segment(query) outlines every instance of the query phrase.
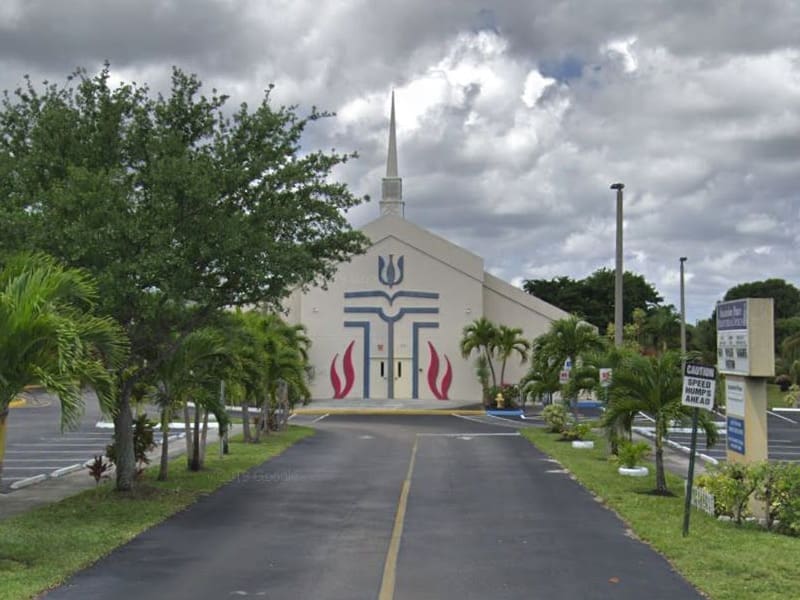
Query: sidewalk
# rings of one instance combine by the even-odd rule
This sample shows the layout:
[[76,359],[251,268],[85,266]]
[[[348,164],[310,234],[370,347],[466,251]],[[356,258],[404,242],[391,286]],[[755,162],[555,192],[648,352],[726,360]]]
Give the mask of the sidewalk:
[[[83,469],[58,478],[52,478],[31,486],[6,494],[0,494],[0,521],[44,505],[54,503],[88,489],[95,487],[95,481],[89,474],[88,469]],[[170,459],[185,454],[185,440],[181,439],[171,440],[169,453]],[[207,453],[218,449],[219,440],[215,430],[210,430],[206,442]],[[159,463],[161,449],[160,444],[154,451],[150,453],[151,465]],[[242,431],[242,425],[231,425],[230,436],[236,435]],[[100,485],[109,485],[108,481]],[[113,481],[114,474],[110,477]]]

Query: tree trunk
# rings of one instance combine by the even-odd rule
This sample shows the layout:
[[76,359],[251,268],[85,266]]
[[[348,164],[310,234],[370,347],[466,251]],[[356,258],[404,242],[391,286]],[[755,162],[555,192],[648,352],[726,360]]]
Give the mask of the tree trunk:
[[162,440],[159,472],[157,478],[158,481],[166,481],[168,476],[168,445],[169,429],[170,411],[166,409],[161,411],[161,420]]
[[263,424],[262,422],[263,404],[262,406],[258,406],[258,410],[256,414],[255,424],[254,428],[255,432],[253,440],[252,439],[253,443],[259,443]]
[[134,450],[133,416],[131,410],[131,402],[132,384],[127,382],[122,386],[117,413],[114,418],[114,440],[116,455],[116,491],[131,491],[134,486],[136,475],[136,464]]
[[193,453],[193,449],[191,427],[191,421],[188,403],[187,401],[184,405],[184,418],[185,440],[186,448],[187,468],[191,469],[191,464]]
[[209,417],[208,410],[204,410],[201,438],[200,449],[200,467],[202,468],[204,465],[206,447],[208,426],[208,419]]
[[272,405],[271,400],[266,400],[262,409],[262,425],[261,423],[262,430],[265,435],[269,434],[272,423],[271,423],[273,416],[271,409]]
[[0,482],[2,482],[2,477],[5,448],[6,439],[7,421],[9,410],[10,409],[6,408],[0,412]]
[[195,471],[200,471],[200,413],[202,409],[196,401],[194,411],[194,419],[193,442],[192,440],[193,450],[190,465],[190,470]]
[[656,439],[656,451],[655,455],[656,477],[656,492],[659,494],[667,494],[668,492],[664,469],[663,454],[663,440],[657,428]]
[[243,442],[248,443],[252,441],[251,436],[250,426],[249,409],[249,405],[247,401],[242,401],[242,412],[243,434]]
[[495,387],[497,386],[497,381],[495,372],[491,358],[488,348],[484,348],[485,355],[492,379],[492,386]]

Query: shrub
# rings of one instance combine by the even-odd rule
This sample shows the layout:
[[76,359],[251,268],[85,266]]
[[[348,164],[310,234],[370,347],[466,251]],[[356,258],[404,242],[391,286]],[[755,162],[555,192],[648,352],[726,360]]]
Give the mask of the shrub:
[[105,473],[110,469],[111,463],[106,461],[102,455],[95,455],[93,460],[88,467],[89,473],[95,480],[98,486],[101,479],[109,476]]
[[[151,462],[147,454],[155,448],[156,444],[154,440],[154,429],[157,425],[157,423],[148,419],[145,412],[136,418],[133,423],[134,435],[134,452],[137,468],[137,477],[143,472],[145,467]],[[106,447],[106,455],[111,462],[116,464],[116,442],[112,440],[112,443]]]
[[621,464],[625,467],[630,468],[635,468],[650,452],[650,446],[644,442],[637,442],[635,443],[625,440],[620,443],[617,455]]
[[800,534],[800,465],[793,463],[777,463],[774,467],[778,474],[774,479],[773,497],[774,513],[775,519],[779,521],[778,530],[784,533],[796,536]]
[[588,435],[591,430],[591,426],[587,423],[581,423],[576,420],[572,420],[561,430],[561,438],[568,441],[583,440]]
[[725,462],[717,466],[698,483],[714,495],[717,514],[731,517],[737,524],[741,524],[744,518],[750,514],[747,505],[750,497],[758,486],[758,481],[755,476],[754,470],[744,464]]
[[787,374],[783,374],[776,376],[773,382],[779,386],[781,392],[788,392],[790,387],[792,383],[791,379]]
[[542,413],[543,418],[548,427],[548,431],[552,433],[559,433],[563,431],[568,421],[568,416],[566,408],[560,404],[552,404],[545,407]]

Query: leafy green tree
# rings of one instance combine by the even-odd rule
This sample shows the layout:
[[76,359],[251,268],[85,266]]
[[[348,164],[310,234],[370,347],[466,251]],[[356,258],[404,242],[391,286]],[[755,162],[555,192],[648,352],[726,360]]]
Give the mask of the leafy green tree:
[[687,324],[687,345],[690,351],[699,353],[701,362],[705,364],[716,364],[717,360],[716,324],[714,319],[706,319],[704,320],[698,320],[694,326]]
[[64,84],[25,87],[3,97],[0,112],[0,250],[28,248],[48,252],[69,265],[83,267],[98,280],[98,310],[121,323],[131,342],[130,358],[117,371],[120,387],[115,422],[118,449],[117,490],[131,489],[134,477],[131,400],[140,382],[147,381],[189,333],[214,321],[224,308],[277,303],[294,288],[331,278],[338,264],[366,247],[367,239],[349,226],[344,212],[362,201],[332,177],[332,170],[355,155],[300,150],[306,126],[328,114],[314,110],[304,118],[292,107],[272,107],[269,88],[257,106],[226,110],[224,94],[202,95],[200,79],[175,68],[168,93],[155,96],[144,86],[113,82],[108,66],[92,77],[79,70]]
[[465,327],[463,333],[460,345],[462,356],[466,359],[474,352],[476,352],[484,357],[491,375],[492,387],[497,387],[497,380],[492,359],[498,336],[498,329],[496,325],[484,317],[481,317]]
[[[681,353],[672,350],[651,357],[628,353],[615,370],[610,388],[610,401],[602,418],[605,427],[618,427],[620,423],[627,423],[628,431],[634,415],[641,411],[646,413],[655,420],[656,493],[669,494],[665,476],[663,456],[664,442],[668,435],[668,427],[675,422],[688,422],[691,416],[691,409],[681,404],[682,384]],[[717,438],[716,429],[707,412],[700,410],[699,423],[705,432],[708,445],[713,445]]]
[[0,478],[5,450],[5,435],[10,404],[26,385],[39,384],[58,396],[61,406],[62,428],[77,424],[83,408],[82,386],[88,385],[95,389],[102,408],[109,413],[114,408],[115,382],[108,369],[120,366],[125,358],[126,340],[121,328],[110,319],[96,316],[92,313],[97,297],[96,285],[84,271],[64,268],[52,259],[43,255],[20,255],[5,261],[0,272]]
[[529,341],[523,337],[523,332],[521,328],[502,325],[497,328],[497,334],[494,344],[495,351],[501,361],[500,382],[501,386],[505,383],[504,378],[507,361],[514,353],[518,354],[522,363],[526,362],[531,345]]
[[680,316],[675,310],[673,305],[655,307],[647,313],[643,331],[645,337],[648,341],[648,345],[657,352],[663,353],[670,347],[674,348],[680,346]]
[[[567,277],[560,277],[549,280],[527,280],[522,284],[525,291],[582,318],[590,323],[603,330],[614,321],[614,271],[603,267],[582,280],[573,280]],[[659,295],[654,286],[646,281],[643,276],[626,271],[623,275],[623,321],[627,323],[632,321],[634,309],[640,308],[645,310],[662,302],[663,298]]]
[[774,319],[779,319],[800,316],[800,289],[783,279],[771,278],[761,281],[748,282],[736,285],[728,290],[724,297],[724,301],[746,298],[774,298]]

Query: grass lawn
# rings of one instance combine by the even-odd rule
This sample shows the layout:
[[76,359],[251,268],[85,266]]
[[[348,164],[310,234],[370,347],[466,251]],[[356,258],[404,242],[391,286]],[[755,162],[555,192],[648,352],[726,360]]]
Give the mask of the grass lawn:
[[669,487],[676,497],[658,497],[645,494],[655,488],[654,466],[650,465],[651,475],[645,479],[618,476],[615,466],[606,460],[604,440],[595,439],[595,450],[579,450],[557,440],[558,436],[539,429],[527,428],[520,432],[542,450],[558,460],[577,477],[579,481],[619,514],[637,535],[667,557],[676,568],[694,585],[715,600],[740,600],[746,598],[757,598],[761,600],[800,598],[800,570],[797,565],[800,554],[800,539],[765,532],[754,526],[737,527],[729,523],[724,523],[696,510],[692,510],[690,536],[684,539],[681,534],[683,514],[683,480],[667,472]]
[[0,599],[29,598],[64,581],[69,575],[91,564],[137,535],[192,503],[202,494],[211,492],[233,479],[240,473],[280,453],[299,440],[313,434],[313,429],[293,426],[288,431],[268,436],[259,444],[243,444],[240,437],[230,442],[230,455],[220,458],[213,445],[209,446],[205,469],[199,473],[189,473],[185,467],[185,455],[172,460],[169,482],[156,482],[157,466],[149,468],[133,498],[114,493],[112,484],[108,483],[58,502],[0,522]]

